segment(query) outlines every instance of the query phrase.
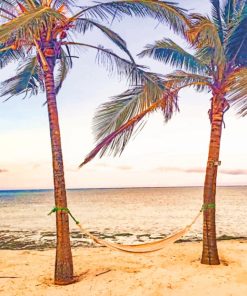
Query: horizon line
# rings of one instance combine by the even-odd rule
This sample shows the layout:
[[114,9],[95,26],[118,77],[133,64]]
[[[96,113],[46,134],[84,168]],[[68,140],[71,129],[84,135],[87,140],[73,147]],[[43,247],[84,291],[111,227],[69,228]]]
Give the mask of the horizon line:
[[[109,187],[84,187],[68,188],[65,190],[71,190],[69,191],[78,190],[98,190],[103,189],[101,190],[114,189],[141,189],[141,188],[145,189],[174,188],[192,188],[190,187],[197,188],[202,188],[205,186],[201,185],[185,185],[183,186],[133,186]],[[54,189],[52,188],[32,188],[12,189],[1,189],[0,187],[0,192],[5,191],[54,191]],[[247,184],[243,185],[219,185],[216,187],[247,187]]]

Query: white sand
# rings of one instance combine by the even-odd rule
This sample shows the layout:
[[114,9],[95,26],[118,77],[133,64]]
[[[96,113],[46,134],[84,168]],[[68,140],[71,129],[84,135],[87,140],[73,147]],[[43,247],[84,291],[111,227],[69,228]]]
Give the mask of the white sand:
[[190,243],[174,244],[161,251],[152,254],[136,255],[111,251],[105,248],[89,249],[80,248],[73,250],[75,273],[79,278],[79,282],[68,286],[54,286],[52,282],[54,262],[54,250],[44,251],[0,251],[0,295],[9,296],[24,296],[28,295],[39,296],[61,296],[65,295],[72,296],[163,296],[167,295],[200,296],[206,295],[227,296],[247,296],[247,245],[246,241],[236,240],[238,241],[229,241],[219,242],[218,246],[222,264],[218,266],[200,265],[201,243]]

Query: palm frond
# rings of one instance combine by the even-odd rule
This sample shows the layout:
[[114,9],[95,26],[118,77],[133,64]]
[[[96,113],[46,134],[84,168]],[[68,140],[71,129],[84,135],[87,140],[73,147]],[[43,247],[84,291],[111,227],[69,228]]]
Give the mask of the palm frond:
[[122,94],[112,99],[111,101],[101,105],[94,118],[94,130],[97,143],[95,148],[91,151],[83,162],[80,167],[84,165],[95,157],[99,152],[101,157],[106,154],[121,155],[134,132],[135,131],[140,131],[138,127],[142,126],[144,117],[157,110],[161,109],[164,115],[166,121],[168,121],[177,110],[178,112],[177,97],[177,93],[171,93],[167,90],[153,89],[154,86],[149,84],[143,84],[145,85],[135,87],[128,90]]
[[27,59],[26,63],[21,63],[17,70],[17,74],[1,83],[1,87],[0,96],[8,96],[7,100],[12,97],[23,94],[25,95],[37,95],[39,91],[44,91],[43,75],[36,57],[31,58]]
[[171,89],[175,90],[179,90],[186,87],[192,87],[196,89],[198,91],[207,91],[211,90],[212,80],[210,76],[188,73],[184,71],[179,71],[179,70],[165,76],[166,81],[166,85]]
[[57,74],[55,80],[56,89],[56,93],[58,93],[62,87],[65,80],[69,71],[72,67],[72,62],[70,57],[66,55],[66,54],[62,49],[61,53],[61,57],[58,62],[59,63],[57,71]]
[[0,7],[0,19],[3,18],[10,20],[14,18],[15,16],[16,18],[16,15],[10,11],[6,9]]
[[144,117],[154,111],[158,108],[158,104],[154,102],[154,104],[139,114],[134,117],[126,123],[124,124],[118,129],[107,136],[91,151],[80,165],[79,167],[83,166],[89,162],[94,158],[96,157],[99,152],[101,158],[107,151],[107,150],[111,151],[112,150],[119,149],[114,153],[117,154],[117,153],[121,154],[126,146],[128,141],[130,139],[134,129],[138,124],[140,124]]
[[67,45],[77,45],[97,50],[96,60],[99,64],[104,66],[110,74],[117,74],[121,78],[127,78],[131,85],[141,85],[147,81],[149,81],[153,83],[157,83],[155,80],[154,76],[147,72],[146,72],[144,67],[135,64],[131,61],[125,59],[116,54],[109,49],[107,49],[101,46],[96,46],[88,44],[72,42],[66,42]]
[[210,1],[212,5],[212,14],[213,20],[218,30],[218,32],[220,39],[223,44],[224,40],[224,35],[222,21],[221,17],[221,13],[220,0],[210,0]]
[[179,68],[191,71],[193,73],[199,73],[206,72],[208,69],[207,65],[200,60],[192,54],[186,51],[181,47],[177,44],[171,40],[166,38],[160,41],[156,41],[154,45],[147,45],[143,51],[138,55],[141,57],[147,56],[151,57],[155,59]]
[[38,37],[42,28],[52,27],[54,23],[58,20],[65,21],[65,19],[63,15],[53,10],[48,7],[41,7],[43,6],[33,9],[27,13],[24,13],[10,21],[7,22],[0,26],[0,42],[5,42],[8,40],[32,40],[34,36]]
[[19,57],[23,56],[23,52],[20,50],[16,51],[16,50],[9,49],[4,51],[1,51],[1,49],[5,47],[5,45],[4,44],[0,44],[0,70],[1,69],[6,66],[10,63],[14,61],[17,61]]
[[239,0],[235,1],[235,10],[236,12],[240,12],[241,13],[243,9],[245,4],[246,4],[246,0]]
[[228,80],[228,91],[229,91],[228,95],[230,102],[234,105],[238,112],[241,116],[246,116],[247,114],[247,69],[246,67],[235,71],[230,76]]
[[227,0],[224,7],[223,12],[223,17],[224,21],[228,26],[232,21],[234,16],[235,10],[236,2],[240,2],[239,1],[231,0]]
[[71,7],[75,6],[76,2],[76,0],[53,0],[52,7],[57,9],[63,5],[67,8],[71,9]]
[[185,27],[189,24],[185,11],[185,10],[179,7],[173,2],[157,0],[127,0],[125,1],[112,1],[104,3],[100,3],[93,6],[87,7],[82,7],[82,11],[74,16],[77,17],[83,15],[86,17],[99,19],[104,20],[110,20],[108,19],[113,18],[121,19],[123,15],[142,17],[148,16],[158,20],[160,22],[165,22],[177,32],[183,32]]
[[207,65],[209,65],[208,70],[208,71],[212,73],[213,72],[212,65],[212,57],[214,54],[214,50],[213,48],[208,46],[203,46],[205,47],[197,48],[195,52],[195,56],[198,60],[202,61]]
[[102,25],[92,20],[83,18],[78,18],[75,22],[75,28],[78,32],[82,32],[85,33],[86,31],[95,27],[102,31],[108,38],[122,50],[129,56],[133,63],[134,61],[134,60],[127,47],[127,45],[125,41],[116,33],[105,26]]
[[128,79],[130,84],[135,85],[142,83],[146,78],[145,72],[141,67],[137,67],[132,61],[129,61],[119,56],[114,53],[109,49],[105,49],[104,47],[100,46],[98,46],[98,52],[96,58],[97,63],[103,65],[107,70],[110,74],[116,74],[121,78],[119,79],[124,78],[124,77]]
[[4,16],[11,17],[9,18],[16,17],[18,12],[17,11],[15,5],[13,3],[15,2],[11,0],[3,0],[1,1],[0,2],[0,12],[2,12],[2,15],[0,15],[0,21],[1,23],[4,19]]
[[[153,104],[158,98],[162,96],[165,90],[164,81],[155,75],[156,83],[148,80],[146,84],[134,87],[129,90],[118,96],[113,98],[111,101],[101,105],[101,106],[98,110],[94,119],[94,132],[97,141],[100,140],[113,131],[114,131],[133,117]],[[155,76],[151,72],[149,75]]]
[[188,41],[198,49],[204,48],[205,47],[213,49],[213,53],[212,60],[216,65],[221,65],[225,63],[225,55],[224,48],[221,41],[218,30],[217,26],[207,17],[197,14],[192,14],[191,17],[192,26],[187,30],[186,34]]
[[3,8],[7,10],[15,15],[15,17],[19,15],[20,8],[27,10],[31,10],[36,7],[41,6],[41,2],[38,0],[1,0],[0,4],[0,8]]
[[1,8],[8,9],[15,9],[15,7],[14,3],[17,4],[16,1],[12,0],[1,0],[0,5]]
[[247,50],[247,29],[246,31],[247,25],[247,1],[244,6],[240,17],[239,20],[232,29],[228,39],[227,41],[226,48],[227,56],[230,61],[234,61],[236,65],[241,66],[247,66],[246,52]]

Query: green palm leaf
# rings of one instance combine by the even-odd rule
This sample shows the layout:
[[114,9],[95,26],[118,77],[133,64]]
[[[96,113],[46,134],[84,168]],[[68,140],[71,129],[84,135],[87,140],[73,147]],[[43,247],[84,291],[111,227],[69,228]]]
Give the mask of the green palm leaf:
[[18,67],[17,74],[1,83],[1,89],[0,96],[8,96],[7,100],[12,97],[22,94],[28,95],[37,95],[39,91],[44,91],[43,74],[41,70],[36,57],[31,58],[27,59],[26,63],[23,63]]
[[66,42],[67,45],[71,45],[76,46],[76,45],[97,50],[96,60],[99,64],[104,66],[110,74],[117,74],[121,78],[127,78],[132,86],[133,85],[143,84],[146,81],[152,80],[152,76],[147,73],[143,67],[135,64],[131,61],[125,59],[121,57],[109,49],[107,49],[102,46],[96,46],[88,44],[72,42]]
[[209,76],[202,75],[190,73],[184,72],[186,71],[180,71],[178,70],[174,72],[165,76],[167,80],[166,84],[167,83],[171,89],[179,90],[186,87],[193,87],[198,91],[207,91],[211,90],[212,81],[213,81],[211,77]]
[[185,11],[185,10],[180,8],[175,4],[173,2],[156,0],[127,0],[125,1],[112,1],[104,3],[100,3],[94,6],[88,7],[81,7],[84,9],[79,13],[75,16],[79,16],[83,15],[90,18],[97,18],[103,20],[109,20],[109,18],[116,18],[121,19],[123,15],[143,17],[149,16],[156,19],[161,22],[165,22],[177,32],[183,32],[185,26],[189,25]]
[[51,5],[55,8],[58,8],[62,6],[63,5],[64,5],[71,10],[72,10],[71,7],[75,6],[76,2],[76,0],[54,0],[53,3],[53,5]]
[[49,26],[52,27],[56,20],[64,21],[64,16],[53,10],[48,7],[42,7],[42,6],[29,11],[28,13],[22,14],[14,19],[0,26],[0,42],[5,42],[8,40],[18,39],[19,40],[33,40],[33,36],[40,36],[40,28]]
[[240,2],[242,1],[227,0],[224,7],[222,17],[223,15],[224,22],[228,25],[232,22],[235,12],[235,10],[236,2]]
[[247,44],[247,29],[246,31],[247,25],[247,2],[244,6],[241,14],[238,21],[234,23],[235,25],[232,29],[230,34],[228,38],[228,41],[226,45],[226,50],[228,58],[230,61],[234,61],[237,65],[242,66],[246,66],[247,64],[246,56]]
[[120,79],[124,77],[128,79],[130,84],[135,85],[142,83],[146,78],[145,71],[142,70],[140,66],[138,67],[134,65],[133,64],[133,63],[123,58],[122,58],[114,53],[109,49],[105,49],[104,47],[100,46],[98,46],[98,52],[96,57],[96,61],[100,64],[104,66],[110,74],[117,74],[120,78]]
[[202,73],[207,71],[208,69],[207,65],[193,55],[185,51],[184,49],[174,42],[172,40],[164,38],[164,39],[160,41],[156,41],[154,45],[147,45],[143,51],[138,55],[141,57],[148,56],[162,62],[167,63],[173,66],[181,69],[183,68],[192,72],[193,73]]
[[223,44],[224,40],[224,34],[222,22],[221,13],[220,0],[210,0],[210,1],[212,4],[212,14],[213,20],[218,30],[218,32],[220,39]]
[[228,88],[229,90],[229,96],[230,102],[234,105],[238,112],[241,116],[246,116],[247,114],[247,68],[243,68],[240,70],[235,71],[231,76],[230,75]]
[[19,59],[17,58],[23,57],[23,52],[20,50],[18,51],[10,49],[3,51],[1,51],[1,49],[7,47],[3,44],[1,44],[0,47],[0,69],[6,66],[10,63]]
[[58,93],[62,87],[65,80],[67,76],[69,71],[72,67],[72,61],[70,57],[66,55],[65,51],[62,50],[61,55],[61,57],[58,62],[58,66],[57,73],[55,81],[56,89],[56,93]]
[[[143,122],[144,118],[151,113],[159,109],[163,112],[166,121],[170,120],[175,111],[179,111],[177,103],[177,94],[181,88],[192,86],[201,91],[210,89],[210,77],[207,77],[181,71],[177,71],[172,74],[165,76],[165,80],[157,76],[152,78],[151,81],[156,79],[156,84],[148,83],[135,87],[114,98],[110,101],[101,105],[97,111],[94,120],[94,132],[96,139],[96,146],[86,157],[80,167],[91,161],[98,153],[101,157],[106,154],[121,155],[133,134],[134,130],[139,131],[145,122]],[[157,85],[161,85],[161,87],[157,89]]]
[[204,46],[200,48],[198,48],[196,49],[195,54],[194,54],[197,59],[201,61],[206,65],[208,65],[208,72],[210,73],[214,72],[211,70],[213,70],[211,66],[212,64],[212,58],[214,55],[214,48],[209,46]]
[[[17,5],[17,1],[15,0],[1,0],[0,3],[0,12],[2,12],[1,14],[2,18],[1,17],[0,18],[0,23],[2,20],[3,16],[11,17],[9,18],[11,19],[18,16],[18,11],[16,7]],[[23,4],[24,0],[20,0],[19,3]]]
[[[14,0],[1,0],[0,5],[1,8],[7,9],[16,10],[14,6],[15,3],[16,5],[16,1]],[[22,2],[21,0],[20,2]]]
[[[150,82],[130,89],[120,95],[115,97],[110,101],[101,105],[97,111],[94,120],[94,135],[95,133],[97,143],[95,148],[90,152],[84,161],[80,166],[84,165],[95,157],[99,152],[101,157],[107,153],[115,156],[122,153],[133,134],[134,131],[138,132],[144,123],[143,120],[147,115],[161,108],[166,121],[170,120],[174,112],[178,111],[177,100],[177,92],[170,93],[165,87],[165,81],[156,76],[156,77],[151,78],[159,80],[158,84],[163,85],[160,88]],[[154,74],[150,73],[148,74],[154,76]]]
[[133,63],[135,61],[127,48],[127,45],[125,41],[116,33],[105,26],[102,25],[90,19],[78,18],[75,22],[75,28],[78,32],[82,32],[85,33],[86,31],[95,27],[102,31],[108,38],[129,56]]
[[207,17],[197,14],[191,14],[191,21],[192,25],[186,33],[188,40],[192,45],[198,49],[207,48],[211,48],[213,52],[212,59],[211,59],[215,65],[220,65],[224,64],[226,59],[225,54],[224,47],[221,40],[218,30],[217,26]]
[[[134,116],[138,114],[147,108],[163,95],[164,89],[165,91],[164,82],[160,78],[151,73],[148,73],[152,78],[143,85],[137,86],[132,88],[120,95],[113,98],[111,101],[101,105],[94,119],[94,129],[97,141],[102,139],[108,134],[114,131],[129,120]],[[161,83],[161,88],[156,86]],[[152,82],[155,78],[156,83]]]

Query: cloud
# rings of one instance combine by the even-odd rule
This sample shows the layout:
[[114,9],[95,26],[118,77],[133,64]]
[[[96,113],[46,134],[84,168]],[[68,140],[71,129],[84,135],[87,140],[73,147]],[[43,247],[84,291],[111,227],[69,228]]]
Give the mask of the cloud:
[[206,171],[202,168],[189,168],[187,169],[182,169],[183,172],[190,173],[202,173]]
[[9,171],[6,169],[0,169],[0,173],[5,173]]
[[[170,167],[158,167],[154,170],[156,171],[163,172],[173,172],[190,173],[205,173],[205,170],[207,169],[199,168],[188,168]],[[233,175],[247,175],[247,170],[241,169],[220,169],[219,167],[219,172],[220,174]]]
[[156,171],[163,172],[176,172],[193,173],[203,173],[205,170],[201,168],[186,168],[170,167],[158,167],[154,170]]
[[120,165],[114,168],[117,168],[115,169],[124,170],[132,170],[132,167],[127,165]]
[[230,175],[247,175],[247,170],[241,169],[223,169],[219,171],[221,172],[219,173]]
[[121,165],[115,166],[110,164],[104,163],[99,163],[94,166],[104,168],[110,168],[120,170],[132,170],[133,168],[132,166],[126,165]]
[[104,167],[102,168],[113,167],[111,165],[104,163],[98,163],[94,165],[97,167]]
[[37,164],[33,164],[32,167],[33,170],[39,169],[41,166],[40,164],[36,163]]

